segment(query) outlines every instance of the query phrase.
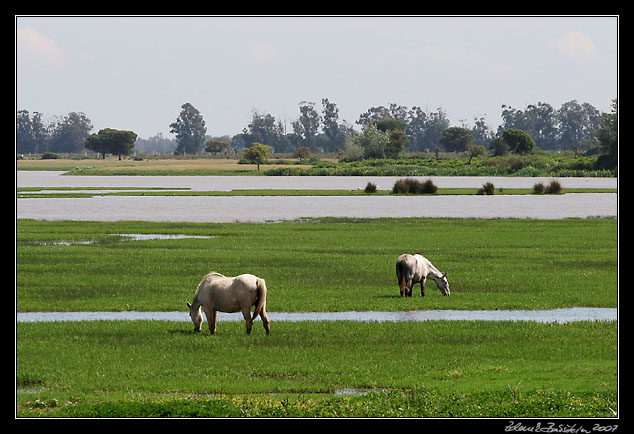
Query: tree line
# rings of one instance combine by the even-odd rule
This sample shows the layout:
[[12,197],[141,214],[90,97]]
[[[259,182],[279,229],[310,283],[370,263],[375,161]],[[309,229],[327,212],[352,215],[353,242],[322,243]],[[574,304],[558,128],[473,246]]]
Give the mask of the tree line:
[[[18,111],[16,118],[16,151],[21,154],[50,152],[63,153],[82,153],[89,149],[101,153],[126,154],[135,146],[136,151],[165,153],[192,154],[202,152],[241,152],[254,143],[270,146],[277,153],[294,153],[300,148],[314,152],[337,152],[350,158],[377,158],[396,155],[403,150],[411,152],[480,152],[484,147],[495,153],[502,153],[510,149],[502,134],[509,129],[524,131],[533,141],[533,145],[546,150],[587,150],[599,147],[601,125],[609,114],[602,113],[590,104],[573,100],[563,104],[557,109],[548,103],[540,102],[528,105],[522,110],[505,105],[501,107],[502,124],[494,131],[487,123],[485,117],[474,117],[472,126],[465,120],[459,120],[460,126],[452,127],[445,110],[426,111],[417,106],[411,108],[393,103],[371,107],[354,122],[363,130],[359,133],[349,122],[340,119],[337,105],[324,97],[320,108],[312,101],[300,101],[298,118],[291,123],[291,128],[271,114],[253,111],[251,120],[241,132],[232,136],[209,137],[202,114],[190,103],[182,104],[179,116],[169,127],[176,139],[164,138],[161,133],[147,139],[138,138],[134,132],[121,132],[115,139],[115,130],[109,128],[91,135],[92,124],[85,114],[72,112],[45,125],[39,112]],[[616,99],[611,114],[616,116]],[[522,154],[530,143],[520,147]]]

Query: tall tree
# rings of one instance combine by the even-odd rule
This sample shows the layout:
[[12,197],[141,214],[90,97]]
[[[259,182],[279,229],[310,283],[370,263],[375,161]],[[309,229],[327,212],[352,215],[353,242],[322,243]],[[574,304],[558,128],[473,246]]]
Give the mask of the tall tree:
[[597,138],[601,151],[605,153],[605,155],[600,155],[597,165],[604,168],[615,169],[618,164],[618,100],[614,99],[612,102],[612,108],[611,113],[605,113],[601,115],[600,125],[597,130]]
[[474,125],[469,129],[474,138],[475,145],[482,146],[488,146],[493,138],[494,137],[493,132],[486,123],[485,117],[481,116],[480,118],[474,117]]
[[170,125],[170,132],[175,134],[178,142],[177,151],[181,153],[196,153],[200,151],[205,141],[206,127],[202,116],[198,110],[190,103],[186,103],[181,106],[181,111],[176,121]]
[[246,128],[244,128],[242,133],[244,137],[245,145],[251,143],[256,142],[271,146],[275,148],[277,152],[290,152],[291,150],[287,139],[284,134],[284,128],[281,122],[268,113],[262,114],[253,109],[252,115],[252,119]]
[[425,150],[424,146],[426,134],[427,114],[419,107],[413,106],[408,113],[408,123],[407,128],[405,131],[409,138],[409,147],[410,151],[421,152]]
[[569,149],[572,145],[576,145],[585,140],[592,138],[600,121],[600,112],[590,104],[586,103],[580,104],[576,100],[572,100],[563,104],[557,113],[560,138],[560,149]]
[[557,120],[557,112],[550,104],[539,102],[535,105],[528,105],[525,114],[529,121],[530,129],[526,131],[534,138],[537,146],[543,149],[556,149],[558,139]]
[[431,112],[427,114],[425,134],[423,145],[424,148],[429,149],[435,149],[443,134],[443,131],[449,127],[450,123],[445,111],[443,111],[441,107],[438,107],[436,112]]
[[316,138],[320,124],[320,117],[313,102],[303,101],[299,103],[300,116],[297,121],[292,123],[295,134],[301,138],[304,146],[314,150]]
[[334,151],[337,146],[342,146],[345,142],[345,129],[339,123],[339,110],[335,103],[330,102],[327,98],[322,99],[323,113],[323,117],[322,121],[323,125],[323,133],[327,140],[326,147],[326,151]]
[[52,128],[52,132],[49,141],[49,151],[58,152],[79,153],[84,150],[85,141],[93,127],[91,122],[84,113],[78,112],[71,112],[66,116],[58,120]]
[[372,121],[389,119],[392,118],[389,109],[383,106],[376,107],[370,107],[365,113],[361,114],[359,119],[355,122],[363,127],[369,125]]
[[16,151],[19,153],[36,153],[38,147],[34,137],[33,123],[27,110],[19,110],[16,115]]

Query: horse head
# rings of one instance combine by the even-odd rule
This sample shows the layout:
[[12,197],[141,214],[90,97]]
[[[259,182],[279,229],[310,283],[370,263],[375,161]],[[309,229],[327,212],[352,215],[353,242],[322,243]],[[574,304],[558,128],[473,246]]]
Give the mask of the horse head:
[[446,273],[443,273],[441,277],[437,279],[436,280],[437,285],[440,290],[444,296],[449,296],[450,294],[450,289],[449,284]]
[[196,332],[200,332],[203,321],[202,313],[201,310],[200,306],[195,307],[187,301],[187,305],[189,312],[190,318],[191,318],[194,325],[194,331]]

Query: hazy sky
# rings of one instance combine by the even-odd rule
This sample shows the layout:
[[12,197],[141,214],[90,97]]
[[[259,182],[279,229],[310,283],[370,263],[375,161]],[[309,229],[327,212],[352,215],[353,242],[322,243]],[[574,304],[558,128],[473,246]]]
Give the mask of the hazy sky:
[[338,105],[340,118],[352,124],[370,107],[392,103],[434,111],[441,106],[454,126],[463,118],[472,124],[474,116],[484,116],[493,130],[500,124],[501,104],[522,109],[541,100],[558,109],[562,103],[573,99],[591,104],[607,113],[618,90],[618,17],[44,17],[16,16],[16,109],[42,112],[46,119],[83,111],[94,125],[93,133],[103,128],[133,130],[143,139],[161,132],[170,138],[169,125],[177,119],[182,103],[189,102],[202,113],[209,135],[237,134],[251,121],[253,109],[285,121],[289,130],[299,115],[298,103],[312,100],[320,111],[322,97]]

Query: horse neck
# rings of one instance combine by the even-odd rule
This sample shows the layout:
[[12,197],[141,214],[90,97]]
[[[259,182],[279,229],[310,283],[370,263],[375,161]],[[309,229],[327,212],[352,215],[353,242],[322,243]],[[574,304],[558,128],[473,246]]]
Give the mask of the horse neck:
[[198,310],[201,305],[201,304],[198,297],[198,292],[196,292],[192,301],[192,307],[194,310]]
[[431,262],[427,260],[427,265],[429,270],[428,277],[433,278],[431,279],[437,280],[442,279],[443,275]]

